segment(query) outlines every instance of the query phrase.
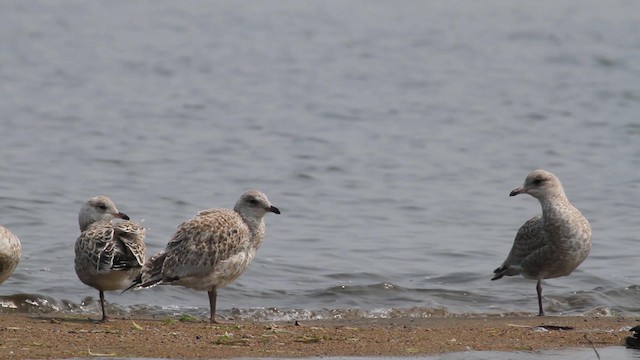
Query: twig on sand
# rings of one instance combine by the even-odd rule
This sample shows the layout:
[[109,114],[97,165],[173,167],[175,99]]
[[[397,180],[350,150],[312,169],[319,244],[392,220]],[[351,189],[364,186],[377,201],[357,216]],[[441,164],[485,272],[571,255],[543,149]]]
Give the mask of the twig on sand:
[[114,353],[93,353],[88,347],[88,353],[90,356],[99,357],[114,357],[117,355]]
[[599,360],[601,359],[599,354],[597,350],[593,341],[588,338],[587,334],[584,334],[584,338],[588,341],[595,353],[598,359]]

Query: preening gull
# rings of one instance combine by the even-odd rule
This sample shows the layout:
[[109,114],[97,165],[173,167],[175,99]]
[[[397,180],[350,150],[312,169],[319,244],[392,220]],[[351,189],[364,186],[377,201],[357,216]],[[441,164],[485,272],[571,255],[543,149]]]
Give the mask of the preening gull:
[[495,275],[491,280],[496,280],[506,276],[522,275],[526,278],[537,280],[537,292],[539,307],[539,317],[544,315],[542,303],[542,279],[548,279],[569,275],[584,261],[590,252],[591,244],[591,230],[588,220],[571,204],[566,196],[560,181],[553,173],[543,170],[535,170],[527,176],[522,186],[511,191],[510,196],[526,193],[538,199],[542,208],[542,216],[536,216],[527,221],[518,231],[511,250],[501,267],[493,271]]
[[179,285],[201,291],[208,291],[210,306],[210,321],[215,324],[217,289],[232,282],[245,272],[262,242],[265,232],[264,216],[269,212],[280,214],[279,209],[272,205],[264,193],[256,190],[249,190],[242,195],[235,205],[234,209],[211,209],[201,211],[189,220],[182,223],[163,251],[153,256],[145,265],[140,275],[130,288],[136,289],[152,287],[159,284]]
[[0,226],[0,283],[3,283],[13,273],[19,262],[21,254],[21,245],[19,239],[5,227]]
[[[114,203],[107,196],[98,196],[88,199],[82,206],[78,217],[81,233],[75,244],[75,271],[81,281],[99,291],[103,322],[107,319],[104,307],[104,291],[122,290],[128,287],[139,274],[145,261],[146,251],[144,240],[146,229],[134,222],[125,214],[118,211]],[[119,218],[125,221],[111,222],[113,218]]]

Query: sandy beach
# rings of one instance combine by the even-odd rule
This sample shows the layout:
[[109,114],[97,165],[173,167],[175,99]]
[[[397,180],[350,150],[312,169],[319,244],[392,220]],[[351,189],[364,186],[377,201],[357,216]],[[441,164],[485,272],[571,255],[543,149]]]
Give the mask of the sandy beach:
[[173,319],[133,319],[115,318],[106,323],[96,323],[86,317],[70,316],[45,316],[2,314],[0,318],[0,359],[32,359],[109,356],[126,357],[176,358],[291,357],[332,356],[412,356],[476,350],[514,351],[567,348],[586,348],[622,345],[629,334],[623,327],[640,325],[640,318],[604,317],[493,317],[473,316],[418,318],[343,320],[266,323],[239,322],[227,325],[214,325],[194,318]]

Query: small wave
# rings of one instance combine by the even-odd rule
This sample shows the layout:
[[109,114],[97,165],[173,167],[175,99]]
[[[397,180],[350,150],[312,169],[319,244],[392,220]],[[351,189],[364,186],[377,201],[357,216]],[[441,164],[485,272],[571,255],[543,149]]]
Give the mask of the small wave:
[[413,318],[438,317],[451,316],[445,309],[437,308],[429,308],[413,307],[415,308],[398,309],[394,308],[362,309],[353,308],[343,309],[330,309],[314,310],[300,309],[284,310],[273,308],[232,309],[230,315],[234,318],[250,321],[284,321],[307,320],[347,320],[370,319]]
[[15,295],[0,296],[0,309],[4,312],[11,312],[9,311],[24,313],[49,313],[63,310],[60,303],[53,298],[34,294],[13,294]]
[[[342,320],[445,317],[454,316],[527,316],[533,314],[534,300],[528,297],[516,298],[509,303],[499,302],[493,297],[482,294],[460,291],[437,289],[417,289],[402,287],[386,281],[365,286],[338,286],[303,294],[293,295],[292,307],[236,307],[229,309],[218,309],[221,316],[244,321]],[[545,307],[548,312],[567,315],[610,316],[637,314],[638,308],[633,299],[637,298],[638,285],[625,288],[596,289],[586,292],[575,292],[564,295],[545,296]],[[84,298],[78,303],[37,294],[16,294],[0,297],[0,312],[6,313],[100,315],[100,305],[98,299],[90,296]],[[198,306],[172,305],[162,306],[145,304],[125,305],[107,302],[106,307],[108,313],[114,316],[164,318],[179,318],[186,315],[202,319],[208,317],[209,309],[203,305]],[[303,303],[310,298],[315,298],[315,304],[306,308],[294,305]],[[407,306],[396,306],[398,302],[416,304]],[[518,309],[532,308],[531,312],[522,312]]]

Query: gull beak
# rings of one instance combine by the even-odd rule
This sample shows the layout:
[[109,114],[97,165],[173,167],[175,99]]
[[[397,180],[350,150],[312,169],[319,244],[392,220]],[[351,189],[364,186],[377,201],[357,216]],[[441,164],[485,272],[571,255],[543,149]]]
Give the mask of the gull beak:
[[526,192],[526,189],[522,186],[515,189],[510,192],[509,196],[513,196]]
[[267,209],[267,210],[276,214],[281,214],[280,210],[276,207],[275,206],[271,206],[271,207]]
[[129,216],[124,213],[120,212],[116,213],[118,214],[114,214],[115,217],[120,218],[124,220],[130,220]]

